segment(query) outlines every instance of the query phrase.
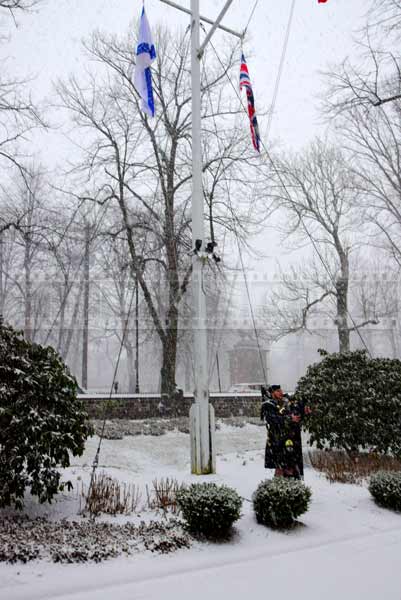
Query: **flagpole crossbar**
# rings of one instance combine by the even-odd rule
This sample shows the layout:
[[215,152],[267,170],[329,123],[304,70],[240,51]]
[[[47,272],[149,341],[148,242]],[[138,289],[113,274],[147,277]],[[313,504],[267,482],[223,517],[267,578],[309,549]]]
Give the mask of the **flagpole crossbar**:
[[[240,33],[219,23],[220,21],[224,16],[224,15],[232,1],[227,5],[229,6],[224,7],[216,21],[203,16],[199,16],[200,20],[213,26],[207,37],[205,41],[202,45],[200,50],[203,53],[205,47],[211,36],[216,28],[220,29],[242,40],[245,32]],[[159,0],[162,2],[187,14],[192,15],[191,10],[184,7],[176,3],[171,0]]]
[[[220,24],[225,15],[233,1],[234,0],[227,0],[225,4],[209,32],[208,33],[205,38],[199,49],[198,57],[201,58],[207,45],[208,44],[216,29],[220,27]],[[242,42],[243,33],[240,38]]]

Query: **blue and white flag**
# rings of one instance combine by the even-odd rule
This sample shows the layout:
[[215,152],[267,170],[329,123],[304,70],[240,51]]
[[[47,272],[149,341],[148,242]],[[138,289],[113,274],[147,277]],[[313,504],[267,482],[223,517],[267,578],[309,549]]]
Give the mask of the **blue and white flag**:
[[136,64],[134,78],[134,85],[142,100],[142,108],[145,113],[152,117],[154,116],[155,112],[152,84],[151,70],[150,67],[156,57],[156,53],[152,38],[150,27],[143,6],[140,22],[138,41],[138,45],[136,51]]

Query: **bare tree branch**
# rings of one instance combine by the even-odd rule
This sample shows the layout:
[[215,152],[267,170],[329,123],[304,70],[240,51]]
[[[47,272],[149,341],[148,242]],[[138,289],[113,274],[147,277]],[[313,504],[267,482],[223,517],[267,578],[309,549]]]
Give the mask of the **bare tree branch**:
[[401,30],[401,4],[396,0],[372,0],[371,7],[367,14],[367,22],[365,27],[359,32],[356,44],[359,56],[354,65],[347,59],[337,66],[326,72],[327,88],[324,99],[324,109],[328,117],[335,116],[356,107],[379,107],[393,103],[401,103],[401,56],[399,50],[399,41]]
[[[189,201],[191,194],[191,95],[189,54],[189,39],[185,36],[173,36],[162,29],[157,36],[158,56],[153,74],[158,110],[155,119],[151,120],[141,111],[140,102],[132,83],[133,40],[127,41],[97,33],[85,46],[91,57],[102,65],[105,76],[100,79],[89,73],[85,85],[74,78],[58,83],[58,92],[62,105],[67,108],[78,131],[86,133],[83,160],[77,163],[72,175],[85,178],[86,185],[92,187],[93,192],[79,195],[95,198],[96,202],[110,208],[117,207],[120,215],[114,231],[124,236],[133,272],[138,281],[163,351],[162,390],[169,394],[173,388],[181,306],[184,302],[191,276],[191,241]],[[261,164],[250,148],[248,130],[236,121],[240,111],[234,107],[224,84],[224,73],[220,65],[212,63],[207,81],[202,86],[202,106],[204,129],[204,186],[206,198],[210,199],[209,216],[214,224],[210,227],[217,239],[226,232],[247,238],[260,227],[268,213],[262,191]],[[158,266],[162,267],[166,286],[163,302],[159,291],[150,285],[147,275]],[[259,181],[258,195],[249,199],[249,182],[255,176]],[[232,47],[227,49],[227,69],[236,66]],[[230,179],[236,183],[228,199],[226,182]],[[222,126],[218,131],[210,128],[211,118]],[[227,212],[228,204],[235,206],[236,213]]]

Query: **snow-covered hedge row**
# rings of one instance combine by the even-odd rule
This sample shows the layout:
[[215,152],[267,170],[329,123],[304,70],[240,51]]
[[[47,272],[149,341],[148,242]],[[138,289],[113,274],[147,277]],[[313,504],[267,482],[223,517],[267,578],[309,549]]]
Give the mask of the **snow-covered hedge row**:
[[271,527],[282,528],[286,528],[291,526],[296,518],[305,513],[308,509],[312,494],[310,488],[304,485],[302,482],[281,477],[278,477],[271,480],[262,481],[257,488],[253,495],[253,505],[257,522]]
[[372,476],[369,485],[369,490],[376,502],[380,505],[386,508],[392,509],[397,511],[401,511],[401,472],[386,472],[382,471]]
[[177,502],[188,525],[191,531],[205,535],[218,537],[226,535],[234,522],[240,518],[241,514],[242,500],[235,490],[224,485],[219,486],[214,483],[200,483],[198,484],[193,484],[188,487],[177,492],[176,496]]

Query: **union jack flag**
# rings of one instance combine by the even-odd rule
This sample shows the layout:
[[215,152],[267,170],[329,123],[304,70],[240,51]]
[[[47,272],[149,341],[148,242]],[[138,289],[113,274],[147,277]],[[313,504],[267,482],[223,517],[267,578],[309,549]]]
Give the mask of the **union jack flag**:
[[245,59],[244,54],[241,55],[240,78],[240,92],[244,86],[246,90],[248,109],[248,113],[250,122],[250,126],[252,141],[254,148],[260,153],[260,140],[259,129],[257,120],[256,115],[254,99],[252,88],[247,65]]

